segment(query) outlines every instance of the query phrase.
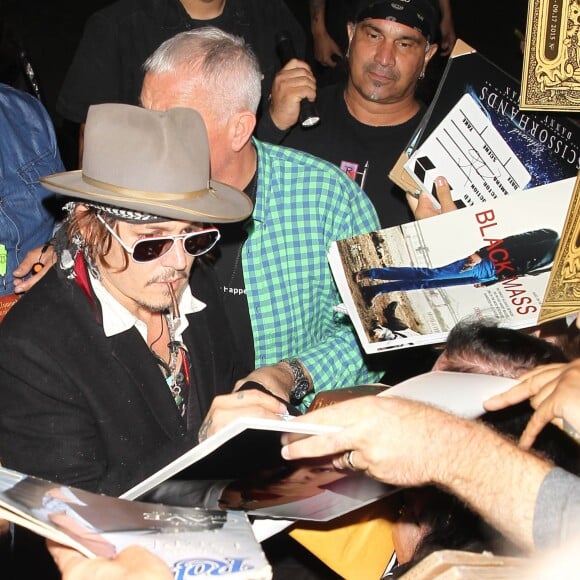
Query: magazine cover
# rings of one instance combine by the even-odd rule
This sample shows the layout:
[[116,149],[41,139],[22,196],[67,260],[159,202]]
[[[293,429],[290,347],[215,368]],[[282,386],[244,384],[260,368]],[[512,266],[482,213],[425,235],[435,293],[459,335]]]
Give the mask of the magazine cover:
[[175,578],[221,576],[229,578],[258,580],[272,578],[271,570],[260,546],[255,539],[245,513],[169,506],[160,504],[133,502],[89,492],[36,478],[0,467],[0,516],[25,527],[43,536],[72,547],[89,557],[112,557],[129,545],[136,544],[147,548],[165,561],[172,570]]
[[529,0],[528,7],[520,105],[523,110],[580,111],[580,45],[579,40],[580,18],[580,2],[576,0]]
[[[458,40],[446,67],[436,93],[424,117],[389,176],[396,183],[407,191],[416,191],[416,179],[422,181],[423,171],[419,166],[419,173],[413,176],[404,166],[409,159],[427,139],[465,95],[469,95],[480,112],[484,115],[529,174],[529,178],[522,188],[529,189],[537,186],[575,176],[580,166],[580,128],[567,116],[553,112],[535,112],[519,110],[520,83],[464,42]],[[479,168],[489,179],[494,177],[482,162],[487,159],[479,153],[471,153],[471,147],[463,146],[462,151],[467,152],[468,168]],[[430,171],[424,174],[432,179],[434,174],[447,176],[446,171],[449,164],[461,166],[466,164],[460,158],[448,160],[446,165],[429,167]],[[473,196],[472,204],[482,201]],[[425,181],[424,188],[428,190],[430,181]]]
[[536,325],[552,264],[556,254],[575,180],[567,179],[503,198],[499,200],[335,242],[329,251],[329,261],[343,301],[366,353],[443,341],[451,328],[460,320],[467,317],[496,320],[507,327],[520,328]]

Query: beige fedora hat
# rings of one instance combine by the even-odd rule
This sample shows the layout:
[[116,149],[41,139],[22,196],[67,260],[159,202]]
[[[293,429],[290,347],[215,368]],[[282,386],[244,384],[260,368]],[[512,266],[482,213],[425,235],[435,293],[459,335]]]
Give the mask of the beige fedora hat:
[[210,179],[210,162],[207,132],[202,118],[196,111],[186,108],[176,108],[161,112],[123,104],[100,104],[89,107],[85,130],[82,170],[54,174],[41,178],[42,185],[50,190],[79,200],[111,206],[175,220],[222,223],[240,221],[250,215],[253,209],[251,200],[241,190]]

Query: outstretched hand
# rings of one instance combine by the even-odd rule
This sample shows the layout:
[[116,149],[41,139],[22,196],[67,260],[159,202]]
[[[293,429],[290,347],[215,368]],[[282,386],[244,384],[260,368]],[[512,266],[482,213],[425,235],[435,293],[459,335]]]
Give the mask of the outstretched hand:
[[439,209],[434,205],[431,196],[422,191],[418,198],[407,192],[407,201],[414,215],[415,219],[419,220],[456,210],[457,208],[451,196],[450,186],[445,178],[441,176],[436,178],[435,182],[437,199],[440,205]]
[[[383,482],[396,485],[421,485],[435,480],[438,469],[444,463],[440,456],[448,454],[447,444],[440,434],[462,424],[462,420],[427,405],[393,396],[380,397],[368,396],[345,401],[312,411],[294,419],[293,422],[304,422],[341,427],[337,432],[309,436],[286,434],[282,436],[282,456],[288,460],[318,457],[330,457],[335,468],[362,471],[369,476]],[[434,442],[428,450],[424,443],[428,441]]]
[[541,366],[522,375],[519,383],[509,390],[486,401],[483,406],[489,411],[499,410],[528,399],[535,411],[520,438],[520,446],[524,448],[530,448],[543,428],[550,422],[554,424],[565,431],[580,443],[580,358],[568,363],[559,363]]
[[323,66],[334,68],[336,65],[343,57],[342,51],[334,40],[325,29],[324,31],[316,35],[313,34],[314,54],[315,59]]

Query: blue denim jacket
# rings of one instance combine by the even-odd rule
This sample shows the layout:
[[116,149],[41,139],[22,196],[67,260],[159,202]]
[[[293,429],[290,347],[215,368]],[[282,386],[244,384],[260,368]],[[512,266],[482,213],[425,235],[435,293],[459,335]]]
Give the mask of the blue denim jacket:
[[13,271],[30,250],[41,245],[50,239],[55,221],[54,215],[44,206],[43,200],[55,196],[40,185],[39,178],[52,173],[64,171],[51,119],[42,104],[35,97],[0,83],[0,247],[0,261],[0,296],[13,292]]

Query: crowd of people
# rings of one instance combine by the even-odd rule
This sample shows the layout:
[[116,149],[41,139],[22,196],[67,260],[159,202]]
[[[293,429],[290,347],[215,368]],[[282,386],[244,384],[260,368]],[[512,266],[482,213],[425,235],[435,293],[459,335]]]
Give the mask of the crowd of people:
[[[446,548],[528,555],[572,542],[580,531],[580,356],[570,335],[579,332],[564,319],[556,341],[482,322],[463,322],[454,328],[442,350],[421,351],[421,365],[414,366],[398,352],[379,360],[364,354],[348,318],[332,310],[341,301],[326,256],[332,241],[456,210],[445,178],[436,179],[439,208],[425,195],[409,195],[385,177],[426,111],[420,87],[436,54],[448,55],[456,38],[449,0],[357,0],[344,15],[346,45],[340,48],[323,25],[326,2],[310,1],[316,56],[324,67],[345,63],[338,83],[321,87],[319,71],[305,60],[306,34],[283,1],[199,0],[119,0],[90,17],[58,98],[59,113],[79,127],[79,169],[64,170],[49,115],[36,97],[0,83],[0,121],[7,137],[0,141],[0,296],[8,296],[10,309],[0,324],[0,461],[8,468],[82,489],[118,496],[239,416],[277,418],[291,407],[304,412],[318,392],[382,380],[390,384],[402,373],[414,374],[428,368],[504,376],[519,380],[514,388],[485,402],[487,413],[478,422],[461,418],[429,405],[393,397],[363,397],[318,409],[293,420],[341,427],[340,431],[308,437],[283,435],[281,453],[288,460],[329,457],[338,473],[354,471],[406,489],[394,496],[393,537],[400,574],[433,550]],[[501,279],[484,247],[452,264],[432,269],[377,268],[356,274],[369,303],[380,293],[457,284],[491,284]],[[48,549],[65,580],[100,578],[171,578],[169,568],[146,550],[131,546],[110,560],[89,560],[73,550],[50,542]],[[518,273],[523,276],[552,263],[560,238],[551,230],[534,230],[502,241],[517,243]],[[0,530],[20,563],[44,548],[3,521]],[[324,118],[318,125],[305,129],[298,122],[302,100],[315,101]],[[292,37],[297,55],[282,65],[275,51],[280,32]],[[46,579],[53,573],[45,560],[27,559]],[[276,578],[290,577],[283,564],[273,566]],[[321,577],[319,572],[303,569],[301,578]]]

